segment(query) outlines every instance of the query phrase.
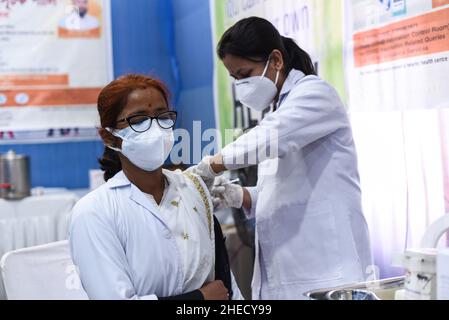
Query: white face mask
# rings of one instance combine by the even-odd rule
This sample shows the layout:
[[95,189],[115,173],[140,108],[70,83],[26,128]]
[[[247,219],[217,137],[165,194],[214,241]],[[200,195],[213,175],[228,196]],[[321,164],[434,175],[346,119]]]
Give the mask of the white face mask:
[[[172,150],[174,143],[174,135],[172,129],[163,129],[154,121],[151,126],[150,129],[142,133],[135,132],[129,127],[118,131],[108,128],[106,129],[113,134],[113,135],[122,139],[122,149],[106,146],[111,149],[120,152],[136,166],[145,171],[154,171],[162,166]],[[146,120],[151,122],[151,119]]]
[[275,83],[265,76],[267,72],[270,61],[270,58],[268,60],[263,73],[261,76],[257,76],[251,77],[244,79],[235,81],[236,96],[239,101],[244,105],[250,108],[260,112],[266,109],[273,101],[278,91],[277,86],[276,86],[279,79],[280,73],[279,69],[277,72]]

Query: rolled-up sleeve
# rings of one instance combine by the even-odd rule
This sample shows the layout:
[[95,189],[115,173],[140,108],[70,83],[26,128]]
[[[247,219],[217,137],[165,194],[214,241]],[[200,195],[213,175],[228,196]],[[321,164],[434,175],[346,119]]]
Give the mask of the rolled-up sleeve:
[[138,296],[134,287],[130,271],[124,249],[115,230],[115,224],[108,220],[106,216],[98,213],[96,204],[89,204],[84,203],[76,205],[73,211],[72,220],[69,235],[69,240],[72,258],[78,269],[83,287],[90,299],[107,300],[121,300],[125,299],[134,300],[157,300],[156,295]]

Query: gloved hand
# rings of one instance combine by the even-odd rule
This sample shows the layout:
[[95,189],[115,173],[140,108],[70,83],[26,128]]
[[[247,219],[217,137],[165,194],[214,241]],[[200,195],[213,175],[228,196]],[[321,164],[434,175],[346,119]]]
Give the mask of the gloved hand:
[[218,173],[218,174],[214,172],[210,165],[210,161],[212,158],[212,156],[205,156],[201,161],[201,162],[194,166],[190,167],[187,171],[197,175],[200,176],[210,191],[214,183],[215,178],[221,175],[223,173]]
[[212,198],[215,210],[218,210],[226,208],[241,208],[243,204],[243,199],[244,193],[243,189],[240,185],[236,184],[229,184],[230,180],[222,176],[215,179],[215,183],[211,191]]

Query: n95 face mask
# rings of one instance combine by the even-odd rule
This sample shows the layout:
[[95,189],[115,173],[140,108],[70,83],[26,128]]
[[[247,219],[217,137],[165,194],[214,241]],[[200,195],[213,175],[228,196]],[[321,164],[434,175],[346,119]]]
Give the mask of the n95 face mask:
[[278,91],[277,86],[276,86],[279,79],[280,71],[277,71],[275,83],[265,76],[267,72],[270,60],[269,58],[262,75],[260,76],[255,76],[240,80],[234,82],[235,86],[236,94],[237,99],[244,105],[250,108],[260,112],[266,109],[273,101]]
[[[172,129],[163,129],[155,122],[151,125],[150,129],[142,133],[135,132],[130,127],[117,131],[107,128],[113,135],[122,139],[122,149],[106,146],[121,153],[133,164],[143,170],[148,171],[154,171],[162,166],[172,150],[174,143],[174,135]],[[151,122],[151,119],[146,120]]]

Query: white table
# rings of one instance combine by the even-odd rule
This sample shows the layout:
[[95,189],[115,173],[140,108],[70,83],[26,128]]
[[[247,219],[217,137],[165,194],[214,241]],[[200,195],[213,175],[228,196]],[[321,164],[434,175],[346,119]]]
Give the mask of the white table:
[[[8,201],[0,198],[0,257],[9,251],[58,241],[67,239],[67,232],[71,209],[79,198],[76,194],[67,190],[47,191],[43,188],[44,194],[39,196],[33,196],[17,201]],[[0,299],[4,299],[3,285],[0,277]]]

